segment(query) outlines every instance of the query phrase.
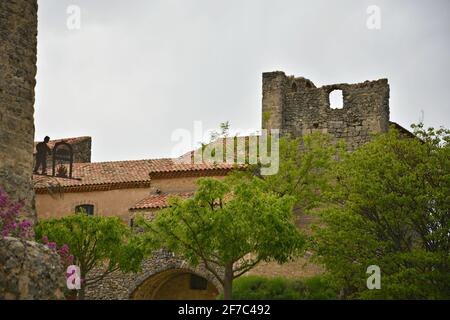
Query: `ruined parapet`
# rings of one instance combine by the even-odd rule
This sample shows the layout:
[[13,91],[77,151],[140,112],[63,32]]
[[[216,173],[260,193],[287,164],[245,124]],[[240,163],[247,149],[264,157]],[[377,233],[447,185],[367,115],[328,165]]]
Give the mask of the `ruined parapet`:
[[[262,103],[263,119],[263,128],[280,129],[282,134],[297,137],[317,131],[330,134],[332,138],[344,139],[350,151],[370,140],[373,134],[386,132],[389,127],[389,85],[387,79],[383,79],[355,84],[338,84],[328,85],[317,88],[310,80],[300,77],[286,76],[282,71],[263,73],[263,99]],[[343,108],[334,110],[330,104],[329,94],[335,90],[341,90],[343,98]]]
[[35,219],[34,204],[34,194],[31,182],[33,157],[34,123],[34,95],[36,68],[37,26],[37,0],[17,0],[13,1],[0,1],[0,133],[0,184],[14,200],[25,199],[24,213]]
[[[71,145],[73,152],[73,163],[91,163],[91,154],[92,138],[88,136],[83,137],[67,138],[54,140],[50,140],[48,144],[47,144],[49,148],[53,150],[56,143],[61,142],[65,142]],[[34,144],[33,158],[33,162],[35,165],[36,157],[36,146],[39,141],[35,141]],[[50,154],[47,158],[47,168],[52,168],[52,157]]]

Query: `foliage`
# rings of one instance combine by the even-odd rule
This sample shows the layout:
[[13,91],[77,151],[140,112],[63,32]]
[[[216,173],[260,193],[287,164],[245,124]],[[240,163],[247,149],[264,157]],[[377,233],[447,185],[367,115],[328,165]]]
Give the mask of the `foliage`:
[[[10,236],[26,240],[31,240],[34,238],[35,234],[33,229],[34,225],[32,221],[28,219],[20,219],[20,211],[23,206],[23,201],[13,202],[2,188],[0,188],[0,224],[1,236],[5,237]],[[63,244],[59,249],[56,243],[52,242],[48,242],[48,238],[44,236],[41,241],[50,249],[58,253],[64,266],[72,262],[73,257],[69,253],[69,248],[67,244]]]
[[[274,260],[280,263],[286,262],[298,253],[303,244],[303,239],[293,223],[292,208],[294,199],[289,196],[281,197],[265,190],[263,182],[255,177],[247,177],[242,179],[227,179],[223,181],[207,178],[198,180],[198,189],[193,198],[183,201],[179,199],[172,199],[170,208],[160,211],[154,221],[137,220],[139,224],[146,230],[147,242],[153,249],[164,247],[182,255],[193,265],[203,264],[216,278],[224,287],[225,295],[227,299],[231,297],[232,281],[245,273],[255,266],[258,262]],[[218,270],[224,270],[223,274]]]
[[220,123],[219,127],[220,131],[214,130],[210,132],[210,138],[209,142],[211,143],[220,138],[226,138],[228,135],[231,125],[229,121],[225,121],[227,122]]
[[[341,294],[343,298],[422,299],[450,299],[450,266],[449,262],[450,239],[449,235],[450,203],[450,131],[443,129],[436,130],[432,128],[424,130],[422,125],[414,126],[416,138],[400,136],[399,132],[393,128],[386,134],[381,135],[344,158],[334,169],[336,179],[333,191],[328,194],[329,204],[318,212],[322,218],[322,224],[316,227],[312,242],[317,261],[325,264],[335,286],[342,289]],[[366,268],[371,265],[378,265],[381,270],[381,290],[368,290],[366,286]]]
[[325,275],[321,275],[302,280],[306,287],[305,296],[304,300],[326,300],[337,299],[338,295],[337,291],[330,283],[330,279]]
[[[337,295],[336,291],[328,285],[327,279],[322,276],[318,276],[306,279],[289,279],[280,277],[274,278],[267,278],[259,276],[246,276],[240,278],[235,281],[233,293],[233,299],[238,300],[325,300],[336,299]],[[219,299],[223,298],[222,294]]]
[[[45,234],[49,241],[68,244],[74,257],[74,264],[80,267],[82,282],[82,287],[79,291],[78,298],[83,300],[84,296],[85,288],[99,281],[112,272],[119,270],[126,272],[138,271],[144,254],[140,245],[139,238],[117,217],[111,217],[91,216],[82,213],[74,215],[71,215],[63,218],[44,220],[39,223],[36,228],[36,235],[39,240]],[[103,272],[98,275],[91,275],[88,273],[96,267],[103,267]]]
[[24,239],[31,239],[34,237],[33,228],[33,224],[31,220],[25,219],[20,219],[20,212],[23,206],[23,201],[19,201],[15,202],[11,200],[8,194],[0,187],[0,237],[5,237],[10,236],[19,238]]
[[331,170],[336,159],[341,158],[345,146],[341,143],[332,144],[330,141],[330,136],[317,132],[294,139],[287,137],[281,137],[279,147],[280,149],[279,170],[278,174],[274,175],[264,176],[264,180],[268,189],[281,196],[288,195],[295,197],[295,202],[297,207],[303,210],[311,209],[318,206],[323,199],[323,195],[326,191],[330,191],[331,186],[329,183]]
[[[34,230],[34,225],[32,221],[28,219],[20,219],[20,211],[23,206],[23,201],[13,202],[2,188],[0,188],[0,229],[1,231],[0,238],[9,236],[25,240],[33,240],[35,235]],[[65,267],[69,266],[73,261],[73,255],[70,254],[68,244],[63,244],[62,246],[58,247],[57,243],[48,241],[48,239],[45,235],[42,239],[43,244],[47,246],[51,250],[58,254],[60,258],[61,264]]]
[[60,256],[61,262],[64,267],[67,267],[73,263],[74,257],[69,251],[69,247],[67,244],[63,244],[63,245],[59,247],[56,242],[49,242],[48,237],[44,236],[41,240],[43,244],[47,246],[47,247],[55,252]]
[[[253,136],[256,142],[256,150],[250,150],[249,141],[245,142],[245,162],[247,169],[247,175],[255,175],[265,179],[268,190],[282,196],[289,195],[295,197],[297,207],[305,210],[317,206],[322,198],[323,192],[330,188],[330,171],[335,160],[341,158],[341,154],[346,150],[343,142],[331,143],[331,135],[315,132],[294,139],[289,136],[280,136],[278,150],[276,150],[279,167],[277,174],[271,175],[261,175],[261,168],[274,165],[273,163],[261,164],[261,156],[271,156],[273,137],[268,133],[267,140],[267,150],[259,150],[264,144],[259,144],[261,137],[257,135]],[[241,151],[236,149],[239,137],[229,137],[230,125],[228,121],[220,124],[220,129],[211,132],[210,144],[216,147],[211,150],[211,155],[206,155],[214,157],[216,148],[223,148],[220,161],[230,161],[226,149],[221,139],[233,140],[236,153]],[[256,151],[257,164],[248,164],[252,157],[249,153]],[[209,144],[202,144],[203,152]]]

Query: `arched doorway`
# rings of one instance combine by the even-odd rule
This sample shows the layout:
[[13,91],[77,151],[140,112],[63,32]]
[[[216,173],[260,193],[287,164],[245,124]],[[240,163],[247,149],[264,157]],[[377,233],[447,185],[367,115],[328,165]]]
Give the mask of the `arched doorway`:
[[215,299],[219,292],[215,285],[210,281],[204,277],[197,274],[187,269],[170,269],[152,275],[145,279],[134,291],[130,297],[131,299],[142,300],[201,300]]

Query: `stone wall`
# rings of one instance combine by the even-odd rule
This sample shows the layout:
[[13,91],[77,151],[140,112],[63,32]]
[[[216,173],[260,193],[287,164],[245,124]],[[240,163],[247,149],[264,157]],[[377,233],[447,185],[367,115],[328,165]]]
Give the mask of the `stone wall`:
[[194,288],[191,284],[198,276],[188,270],[180,269],[170,269],[151,276],[139,287],[131,297],[133,300],[215,300],[219,293],[218,289],[210,282],[206,281],[206,286],[202,287]]
[[60,259],[58,255],[43,245],[32,242],[9,237],[0,239],[0,299],[14,300],[18,299],[23,300],[35,300],[64,299],[63,291],[66,284],[65,275],[65,271],[60,263]]
[[[218,291],[221,286],[211,273],[201,266],[195,268],[189,265],[180,257],[171,255],[162,250],[154,253],[150,258],[143,261],[141,271],[137,273],[123,273],[119,271],[109,274],[105,278],[86,289],[86,294],[84,298],[94,300],[117,300],[140,299],[146,299],[146,297],[153,297],[157,290],[161,289],[164,283],[160,281],[162,277],[155,277],[170,270],[172,275],[177,275],[189,273],[195,274],[208,280],[208,290],[203,294],[208,295],[216,290]],[[99,275],[104,271],[100,268],[96,268],[88,277],[94,277]],[[174,299],[178,296],[182,295],[182,292],[174,292]],[[197,297],[191,294],[186,294],[193,299]],[[204,296],[198,295],[198,297],[205,298]],[[170,275],[166,279],[170,279]],[[152,277],[154,277],[154,281],[152,281]]]
[[[91,163],[91,156],[92,138],[88,136],[85,137],[69,138],[66,139],[52,140],[48,143],[49,148],[53,150],[55,143],[63,141],[69,143],[73,149],[74,163]],[[52,156],[48,154],[47,161],[47,170],[49,174],[51,174],[52,164]],[[36,150],[34,146],[33,157],[34,164],[36,160]],[[34,143],[35,146],[42,141],[38,141]]]
[[34,218],[34,196],[31,179],[33,159],[34,123],[34,94],[36,67],[37,25],[37,0],[25,0],[5,1],[1,0],[0,5],[0,134],[0,185],[14,199],[26,199],[24,213]]
[[[389,87],[387,79],[383,79],[355,84],[336,84],[323,86],[318,88],[309,80],[301,77],[287,76],[281,71],[263,73],[263,99],[262,103],[263,119],[263,128],[280,129],[282,134],[297,137],[316,131],[330,134],[332,138],[339,138],[344,139],[350,151],[370,140],[373,133],[382,133],[387,131],[389,127]],[[343,100],[343,109],[330,108],[329,94],[335,90],[342,90]],[[263,118],[269,116],[268,120]]]
[[84,138],[79,138],[74,141],[75,142],[68,141],[71,145],[73,149],[74,157],[74,162],[77,163],[90,163],[91,161],[91,156],[92,138],[90,137],[82,137]]

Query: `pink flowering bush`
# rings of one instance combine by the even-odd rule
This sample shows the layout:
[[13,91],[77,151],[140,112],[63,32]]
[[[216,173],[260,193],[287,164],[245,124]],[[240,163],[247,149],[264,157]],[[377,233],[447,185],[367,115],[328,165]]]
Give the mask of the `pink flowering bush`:
[[31,220],[25,219],[22,220],[19,216],[21,210],[24,204],[23,201],[15,202],[11,200],[6,192],[0,187],[0,237],[5,237],[9,236],[24,239],[30,240],[34,238],[33,222]]
[[48,237],[44,235],[41,240],[43,244],[44,244],[50,249],[57,253],[60,257],[61,258],[61,262],[66,268],[73,263],[74,256],[69,253],[69,245],[65,244],[58,248],[57,244],[54,242],[49,242]]
[[[27,240],[34,240],[35,235],[33,222],[28,219],[20,219],[20,212],[23,207],[24,201],[19,201],[15,202],[11,200],[7,193],[0,187],[0,238],[9,236]],[[69,248],[66,243],[59,248],[55,242],[49,242],[47,237],[45,235],[42,239],[42,243],[46,245],[50,249],[56,252],[60,256],[62,264],[66,267],[72,264],[74,256],[69,254]]]
[[[55,252],[60,256],[61,262],[65,269],[67,270],[68,267],[73,264],[74,256],[69,253],[69,247],[66,243],[59,248],[56,242],[49,242],[48,236],[43,236],[40,241],[50,249]],[[66,288],[64,291],[65,298],[71,300],[76,299],[77,294],[76,290],[70,290]],[[65,277],[68,279],[73,275],[70,273],[65,273]],[[75,284],[75,278],[73,278],[72,283]]]
[[[33,222],[30,220],[20,218],[20,212],[23,207],[23,201],[13,202],[6,192],[0,187],[0,239],[3,237],[13,237],[26,240],[34,240],[35,235]],[[48,237],[44,235],[40,241],[50,249],[58,254],[61,260],[62,265],[66,268],[73,263],[74,256],[69,253],[69,248],[66,243],[59,247],[55,242],[49,242]],[[66,296],[70,296],[71,292],[66,292]],[[66,274],[66,277],[71,276]]]

